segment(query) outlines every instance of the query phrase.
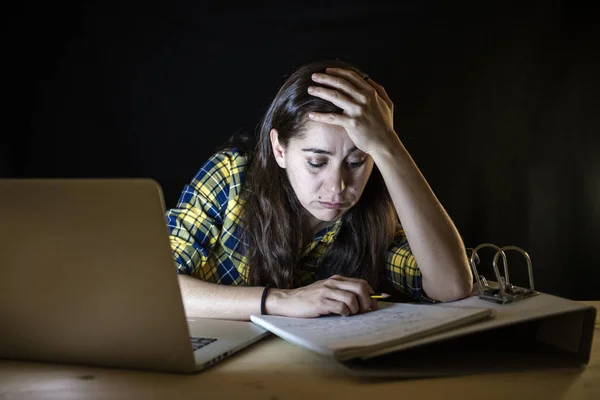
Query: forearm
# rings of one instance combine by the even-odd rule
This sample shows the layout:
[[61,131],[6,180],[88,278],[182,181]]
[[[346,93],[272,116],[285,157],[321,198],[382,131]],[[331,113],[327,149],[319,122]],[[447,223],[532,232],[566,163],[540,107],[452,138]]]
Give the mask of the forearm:
[[462,240],[455,226],[407,151],[398,139],[397,142],[383,150],[371,154],[385,181],[423,278],[423,287],[428,296],[436,300],[451,301],[468,295],[471,289],[472,277]]
[[260,303],[263,287],[228,286],[211,283],[186,275],[178,275],[179,283],[185,309],[186,315],[195,317],[214,318],[237,320],[249,320],[251,314],[260,314]]
[[[369,297],[372,290],[366,281],[353,278],[347,278],[337,275],[331,277],[297,289],[286,289],[270,288],[265,299],[265,314],[306,318],[332,314],[348,315],[373,309],[377,309],[377,302]],[[240,320],[249,320],[251,315],[257,315],[261,313],[260,304],[264,287],[227,286],[210,283],[185,275],[179,275],[179,283],[187,316]]]

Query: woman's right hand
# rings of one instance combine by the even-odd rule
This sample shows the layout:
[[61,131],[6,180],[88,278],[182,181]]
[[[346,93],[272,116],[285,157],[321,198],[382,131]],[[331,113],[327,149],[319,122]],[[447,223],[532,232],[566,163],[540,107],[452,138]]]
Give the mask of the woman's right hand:
[[266,314],[308,318],[331,314],[337,314],[346,316],[378,309],[377,300],[371,299],[369,295],[373,290],[365,280],[361,279],[344,277],[340,275],[334,275],[329,278],[318,281],[310,285],[290,290],[270,288],[265,303]]

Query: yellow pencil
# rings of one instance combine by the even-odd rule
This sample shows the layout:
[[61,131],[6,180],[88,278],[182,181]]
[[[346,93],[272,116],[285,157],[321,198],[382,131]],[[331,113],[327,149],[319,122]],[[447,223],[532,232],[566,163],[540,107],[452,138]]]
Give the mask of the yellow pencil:
[[384,299],[388,297],[390,297],[390,295],[385,293],[371,293],[370,296],[371,299]]

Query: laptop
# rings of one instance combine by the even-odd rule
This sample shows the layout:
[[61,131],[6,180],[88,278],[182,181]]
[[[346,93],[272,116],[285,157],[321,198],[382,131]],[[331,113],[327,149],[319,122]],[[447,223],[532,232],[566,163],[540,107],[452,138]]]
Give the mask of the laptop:
[[268,331],[250,322],[195,318],[186,318],[166,226],[164,201],[161,188],[156,181],[149,179],[0,179],[0,359],[27,360],[183,373],[203,370],[268,335]]

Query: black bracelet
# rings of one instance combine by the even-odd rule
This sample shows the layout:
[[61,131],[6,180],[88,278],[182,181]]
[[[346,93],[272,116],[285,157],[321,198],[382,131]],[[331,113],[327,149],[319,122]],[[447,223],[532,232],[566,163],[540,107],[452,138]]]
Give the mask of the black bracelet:
[[261,315],[266,315],[265,304],[268,291],[269,287],[270,286],[266,285],[263,290],[261,298],[260,311],[261,309]]

